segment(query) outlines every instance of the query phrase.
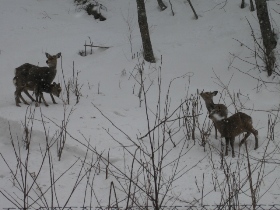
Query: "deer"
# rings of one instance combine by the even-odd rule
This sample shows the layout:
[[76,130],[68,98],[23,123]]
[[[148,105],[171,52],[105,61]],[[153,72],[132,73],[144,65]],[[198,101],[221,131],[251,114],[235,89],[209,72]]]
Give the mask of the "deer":
[[[221,116],[227,119],[228,111],[227,107],[223,104],[214,104],[213,99],[213,97],[217,95],[218,91],[208,92],[203,92],[203,90],[200,94],[200,95],[203,99],[205,102],[206,107],[208,111],[209,114],[213,109],[218,108],[221,110],[220,113]],[[214,123],[215,133],[215,137],[217,140],[217,129],[215,124]]]
[[[42,83],[44,87],[45,86],[51,85],[51,84],[55,77],[57,72],[56,65],[57,67],[57,59],[61,57],[61,53],[59,53],[55,55],[51,55],[47,53],[45,53],[45,54],[47,58],[46,64],[47,62],[48,67],[42,67],[36,66],[32,64],[26,63],[20,66],[15,69],[15,76],[13,79],[14,84],[16,87],[15,95],[16,105],[19,106],[20,100],[20,98],[23,102],[28,104],[23,98],[21,94],[22,90],[32,101],[36,101],[35,100],[28,92],[28,90],[34,91],[35,86],[41,86],[38,84]],[[54,99],[53,95],[53,91],[48,90],[47,92],[50,93],[51,98],[54,104],[56,104],[56,101]],[[39,102],[40,102],[43,97],[40,97]],[[47,91],[43,91],[41,92],[45,92]],[[37,93],[40,95],[42,94]]]
[[[14,97],[19,98],[24,102],[22,103],[29,105],[22,96],[21,93],[22,91],[26,91],[28,94],[27,90],[32,90],[35,92],[36,100],[33,101],[37,102],[35,104],[36,107],[38,107],[41,100],[42,99],[45,105],[45,106],[49,106],[45,100],[43,94],[43,92],[49,93],[53,98],[52,94],[56,96],[57,97],[59,97],[60,94],[62,89],[61,88],[60,83],[57,84],[54,82],[51,84],[45,82],[37,83],[35,83],[30,81],[24,86],[20,86],[22,87],[18,88],[15,94],[18,94]],[[16,100],[16,105],[20,107],[19,102],[19,100]],[[38,99],[39,97],[39,101]]]
[[235,137],[241,134],[242,133],[246,132],[245,136],[244,137],[241,141],[239,145],[240,146],[245,143],[246,139],[250,136],[251,132],[254,135],[255,139],[255,145],[254,149],[256,150],[258,147],[258,131],[253,127],[252,123],[252,118],[248,115],[242,112],[238,112],[227,118],[226,118],[220,114],[224,111],[223,109],[222,111],[220,107],[216,107],[210,112],[209,117],[213,122],[223,138],[224,137],[226,141],[226,147],[225,156],[229,155],[228,154],[228,150],[229,144],[230,143],[232,150],[232,157],[235,157],[234,146]]

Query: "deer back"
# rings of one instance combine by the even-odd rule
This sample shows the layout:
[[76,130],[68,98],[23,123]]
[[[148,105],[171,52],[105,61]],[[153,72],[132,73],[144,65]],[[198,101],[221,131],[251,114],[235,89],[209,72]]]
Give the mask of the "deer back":
[[23,76],[27,76],[30,69],[37,66],[34,65],[29,63],[26,63],[20,66],[15,69],[15,76],[21,76],[21,75]]
[[217,128],[223,137],[234,137],[244,132],[251,130],[252,126],[252,118],[246,114],[241,112],[239,112],[229,117],[224,119],[220,114],[215,111],[217,110],[213,110],[209,116],[214,122]]
[[26,81],[33,81],[37,83],[38,82],[45,82],[50,84],[54,79],[56,75],[57,71],[56,68],[44,67],[34,67],[30,69],[26,79],[28,80]]

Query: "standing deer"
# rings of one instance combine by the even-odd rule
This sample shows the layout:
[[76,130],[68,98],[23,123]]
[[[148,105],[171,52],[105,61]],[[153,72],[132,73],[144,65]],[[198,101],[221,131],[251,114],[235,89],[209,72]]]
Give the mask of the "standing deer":
[[234,143],[235,137],[239,135],[244,132],[246,132],[245,136],[244,137],[241,141],[239,145],[240,146],[244,143],[252,132],[255,137],[255,151],[258,147],[258,131],[254,129],[253,125],[252,124],[252,118],[246,114],[241,112],[239,112],[227,118],[224,117],[220,114],[224,111],[219,108],[221,107],[216,107],[210,112],[209,117],[214,123],[216,127],[219,131],[220,132],[222,137],[225,137],[226,141],[226,149],[225,156],[229,155],[228,154],[228,150],[229,144],[230,143],[232,150],[232,157],[235,157],[234,148]]
[[[227,107],[223,104],[214,104],[213,99],[213,97],[217,95],[218,91],[215,91],[211,92],[201,92],[200,95],[203,99],[205,102],[206,107],[208,111],[209,114],[213,109],[218,108],[221,110],[220,115],[225,118],[227,118],[228,112],[228,111]],[[215,137],[217,140],[217,129],[215,124],[214,123],[215,131]]]
[[[20,99],[25,103],[27,103],[23,98],[21,95],[22,90],[32,101],[35,101],[33,97],[28,93],[28,90],[34,91],[35,89],[33,88],[39,87],[41,82],[41,86],[50,86],[55,77],[57,72],[56,65],[57,67],[57,59],[61,57],[61,53],[54,55],[53,56],[47,53],[44,54],[46,54],[48,67],[42,67],[36,66],[32,64],[26,63],[20,66],[15,69],[15,76],[13,80],[14,83],[16,87],[15,96],[16,105],[19,106],[20,100]],[[47,90],[40,91],[42,92],[46,92],[50,93],[51,98],[54,104],[55,103],[56,104],[55,100],[54,100],[52,88]],[[37,94],[41,96],[42,96],[43,95],[38,92],[40,88],[37,88]]]

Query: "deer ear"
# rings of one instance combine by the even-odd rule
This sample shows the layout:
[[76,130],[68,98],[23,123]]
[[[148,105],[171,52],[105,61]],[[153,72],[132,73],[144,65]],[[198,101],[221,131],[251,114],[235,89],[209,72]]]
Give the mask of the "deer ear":
[[53,82],[54,85],[57,85],[55,84],[57,83]]
[[199,95],[203,94],[204,90],[204,88],[199,94],[201,94]]
[[57,54],[56,57],[59,58],[61,57],[61,52]]
[[214,96],[216,96],[218,92],[219,91],[213,91]]
[[47,53],[45,53],[46,57],[49,58],[51,56]]

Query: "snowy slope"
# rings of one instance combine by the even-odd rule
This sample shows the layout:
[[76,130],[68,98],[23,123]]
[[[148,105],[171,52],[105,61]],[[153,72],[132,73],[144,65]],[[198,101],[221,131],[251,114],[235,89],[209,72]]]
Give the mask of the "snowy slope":
[[[46,136],[50,140],[58,131],[66,112],[66,118],[73,108],[67,127],[68,135],[61,162],[56,155],[56,145],[51,147],[55,176],[58,177],[65,171],[79,158],[78,163],[68,171],[56,184],[59,201],[54,206],[64,205],[74,185],[86,153],[86,148],[74,139],[86,144],[89,139],[91,146],[106,157],[110,149],[110,162],[121,170],[130,164],[131,158],[125,157],[122,147],[108,135],[107,131],[124,145],[130,146],[131,142],[103,116],[93,105],[100,109],[110,120],[129,136],[136,140],[136,136],[144,135],[147,131],[147,125],[144,104],[140,107],[138,97],[139,85],[132,76],[140,77],[134,68],[142,59],[131,59],[130,46],[128,38],[130,34],[126,20],[131,20],[133,24],[132,38],[132,50],[136,54],[141,52],[141,38],[138,27],[136,5],[135,1],[118,0],[102,1],[107,9],[105,13],[107,20],[103,22],[94,19],[73,4],[73,0],[1,0],[0,15],[0,59],[2,76],[0,78],[0,152],[12,170],[16,170],[17,163],[12,145],[10,131],[14,141],[24,138],[23,121],[27,120],[32,131],[29,171],[38,173],[43,157],[42,148],[46,148]],[[177,79],[172,84],[170,95],[172,99],[170,110],[174,109],[185,99],[198,91],[218,90],[222,94],[231,114],[236,111],[227,92],[222,88],[216,74],[229,88],[230,93],[241,93],[241,100],[246,105],[242,111],[252,116],[255,128],[259,131],[259,149],[254,152],[254,138],[250,136],[248,142],[252,164],[255,167],[267,148],[269,153],[264,171],[265,177],[262,183],[259,204],[280,203],[279,184],[279,125],[275,125],[275,140],[267,146],[267,131],[268,111],[279,107],[279,86],[273,84],[257,89],[258,81],[235,70],[238,68],[245,72],[251,69],[251,65],[238,59],[234,55],[254,63],[254,58],[251,52],[237,41],[253,48],[254,44],[248,20],[254,29],[256,37],[261,37],[255,12],[250,12],[248,6],[243,10],[239,8],[239,1],[202,0],[192,1],[199,16],[198,20],[194,20],[192,11],[187,2],[182,0],[172,1],[175,17],[171,15],[170,4],[166,11],[159,12],[156,0],[147,0],[146,5],[147,13],[154,53],[157,61],[155,64],[146,64],[144,72],[146,88],[152,84],[147,94],[150,116],[153,123],[158,97],[158,70],[161,69],[162,89],[162,104],[171,79],[187,74],[187,77]],[[36,108],[34,104],[29,107],[23,104],[20,108],[15,106],[13,78],[15,68],[26,62],[45,67],[45,51],[51,54],[62,53],[62,62],[58,61],[58,71],[55,81],[63,84],[63,93],[57,104],[52,104],[49,95],[44,95],[51,106]],[[190,150],[180,164],[191,170],[175,182],[168,196],[173,197],[166,204],[182,205],[201,198],[202,177],[205,173],[204,204],[219,204],[222,192],[213,190],[213,179],[212,161],[219,166],[220,157],[218,152],[203,151],[202,147],[189,141],[185,150]],[[101,171],[94,179],[94,185],[96,196],[93,200],[93,206],[107,206],[111,181],[116,181],[112,175],[105,179],[105,172]],[[75,72],[79,71],[78,79],[82,95],[78,104],[75,104],[76,98],[72,93],[70,105],[63,106],[66,94],[63,82],[62,67],[67,80],[73,77],[73,61]],[[7,192],[11,195],[15,192],[20,196],[17,184],[13,186],[11,173],[2,157],[0,175],[0,188],[2,192]],[[67,205],[82,206],[84,201],[85,184],[86,180],[82,181]],[[48,161],[46,161],[38,178],[39,185],[43,190],[48,188],[50,181]],[[109,46],[108,49],[94,48],[94,53],[85,57],[79,56],[79,51],[83,50],[85,41],[89,42],[89,36],[94,45]],[[239,150],[236,142],[236,151],[242,155],[235,158],[228,156],[227,161],[234,168],[245,152],[243,147]],[[278,33],[280,15],[271,10],[274,28]],[[265,73],[253,70],[248,73],[276,83],[277,79],[267,78]],[[215,140],[213,130],[209,139],[213,147],[220,148],[220,140]],[[14,206],[1,194],[0,199],[0,207]],[[21,150],[23,161],[26,154],[22,141],[14,147]],[[179,152],[181,148],[175,147],[167,160],[172,160]],[[278,1],[269,1],[270,8],[280,11]],[[250,196],[244,195],[239,198],[241,203],[251,203]],[[199,119],[202,123],[208,113],[203,103],[203,111]],[[246,177],[247,173],[244,161],[242,166],[241,177]],[[217,168],[217,176],[224,180],[224,172]],[[185,137],[182,131],[176,141]],[[119,190],[119,200],[125,195]],[[35,109],[33,125],[30,120]],[[172,170],[171,166],[166,172],[167,176]],[[97,156],[93,154],[93,161],[98,160]],[[50,191],[45,196],[50,199]],[[89,153],[88,161],[92,160]],[[173,149],[170,144],[167,149]]]

